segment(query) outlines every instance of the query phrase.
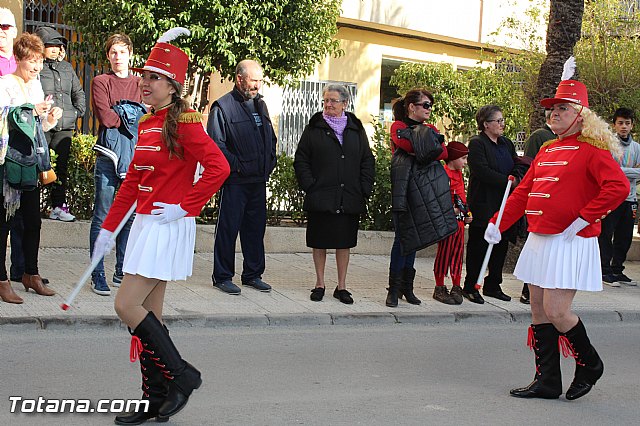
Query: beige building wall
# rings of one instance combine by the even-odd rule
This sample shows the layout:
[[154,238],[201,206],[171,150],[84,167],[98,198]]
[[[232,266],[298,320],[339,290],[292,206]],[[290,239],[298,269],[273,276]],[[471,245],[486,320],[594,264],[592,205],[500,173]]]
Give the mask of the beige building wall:
[[9,8],[7,9],[11,10],[15,18],[18,34],[22,33],[23,23],[23,0],[2,0],[0,3],[0,7]]

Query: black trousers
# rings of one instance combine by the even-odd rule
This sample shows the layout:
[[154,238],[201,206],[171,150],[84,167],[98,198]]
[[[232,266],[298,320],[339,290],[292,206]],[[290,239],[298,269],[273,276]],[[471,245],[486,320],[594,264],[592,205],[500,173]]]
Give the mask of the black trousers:
[[[35,275],[39,274],[38,267],[38,254],[40,239],[41,222],[40,211],[40,191],[38,187],[35,190],[22,192],[19,211],[22,217],[23,230],[22,237],[22,253],[24,257],[24,272],[31,275]],[[6,219],[6,212],[4,206],[4,197],[0,197],[1,200],[0,205],[0,280],[4,281],[8,279],[7,274],[6,263],[7,241],[11,224],[15,217],[10,218],[8,223]]]
[[55,168],[55,172],[57,177],[57,181],[51,184],[51,204],[52,208],[59,207],[66,203],[66,192],[68,173],[68,164],[70,153],[73,130],[63,130],[61,131],[50,131],[45,133],[49,147],[55,151],[57,155]]
[[624,269],[624,264],[627,254],[632,242],[634,228],[633,207],[634,202],[624,201],[601,222],[601,233],[598,239],[600,251],[601,265],[603,275],[612,274],[621,274]]
[[243,259],[242,282],[261,277],[265,269],[264,237],[266,228],[266,183],[236,184],[225,184],[220,191],[220,204],[214,244],[214,260],[213,277],[214,283],[232,279],[235,273],[235,251],[236,241],[239,233]]
[[[466,259],[466,274],[464,284],[464,291],[473,291],[478,279],[484,258],[489,244],[484,239],[484,234],[487,227],[469,226]],[[504,232],[500,242],[493,247],[488,266],[488,274],[484,279],[483,289],[489,291],[495,291],[499,289],[503,280],[502,271],[508,248],[508,239]]]

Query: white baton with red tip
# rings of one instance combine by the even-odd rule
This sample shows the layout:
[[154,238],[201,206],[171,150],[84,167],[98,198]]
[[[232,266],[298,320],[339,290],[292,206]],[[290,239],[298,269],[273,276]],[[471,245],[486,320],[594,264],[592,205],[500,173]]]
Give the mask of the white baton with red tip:
[[[73,290],[65,301],[65,302],[61,304],[61,308],[66,311],[68,310],[76,296],[89,278],[94,270],[102,259],[103,258],[95,258],[91,263],[85,271],[81,277]],[[110,238],[115,244],[115,240],[120,232],[127,222],[135,210],[137,205],[135,201],[123,219],[110,237]]]
[[[501,222],[502,217],[505,207],[507,199],[509,195],[510,189],[516,177],[510,175],[508,178],[508,182],[505,190],[500,208],[498,214],[495,225],[498,229]],[[484,277],[492,251],[494,244],[489,243],[481,268],[475,288],[479,290],[483,281]]]

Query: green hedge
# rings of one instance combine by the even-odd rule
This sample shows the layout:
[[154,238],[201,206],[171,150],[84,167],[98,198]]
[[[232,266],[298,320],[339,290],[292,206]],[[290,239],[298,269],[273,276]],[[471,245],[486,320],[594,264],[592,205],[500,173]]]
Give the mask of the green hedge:
[[[93,211],[94,191],[94,168],[96,155],[93,149],[97,137],[89,135],[75,135],[72,142],[68,173],[67,200],[70,210],[78,219],[90,219]],[[299,226],[305,225],[306,217],[302,209],[304,194],[298,187],[293,167],[293,159],[285,154],[279,154],[276,167],[267,185],[269,195],[267,199],[267,216],[269,225],[281,225],[288,223]],[[390,160],[389,135],[381,124],[376,121],[373,150],[376,157],[376,179],[373,190],[373,194],[368,203],[368,213],[363,217],[362,225],[364,229],[379,230],[391,230]],[[200,216],[197,220],[198,223],[215,223],[218,209],[218,198],[217,193],[204,207]],[[50,209],[49,186],[42,189],[41,203],[43,216],[47,217]],[[52,150],[52,163],[55,163],[55,154]]]

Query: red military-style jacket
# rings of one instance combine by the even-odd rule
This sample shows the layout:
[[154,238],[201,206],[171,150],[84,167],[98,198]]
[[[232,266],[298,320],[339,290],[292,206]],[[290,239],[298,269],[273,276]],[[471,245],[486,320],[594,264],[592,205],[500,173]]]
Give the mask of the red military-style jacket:
[[[590,224],[577,234],[582,237],[590,237],[599,236],[601,229],[600,222],[626,198],[629,192],[629,182],[604,142],[583,137],[580,132],[560,140],[556,139],[544,144],[521,182],[508,198],[499,228],[501,232],[509,228],[524,214],[527,218],[529,232],[544,234],[560,234],[577,218],[581,217]],[[497,212],[490,221],[495,224]]]
[[[147,114],[140,119],[139,128],[139,137],[132,160],[125,179],[118,192],[115,200],[101,227],[112,232],[124,217],[133,203],[137,201],[136,213],[149,214],[156,208],[152,202],[161,202],[180,205],[187,212],[187,216],[197,216],[204,205],[222,185],[230,173],[230,168],[226,159],[218,147],[206,133],[202,125],[202,115],[194,111],[185,112],[179,117],[178,124],[179,143],[183,150],[183,159],[174,156],[170,157],[168,149],[162,140],[162,128],[168,109],[164,108],[154,114]],[[202,176],[194,185],[194,177],[198,162],[205,168]]]

